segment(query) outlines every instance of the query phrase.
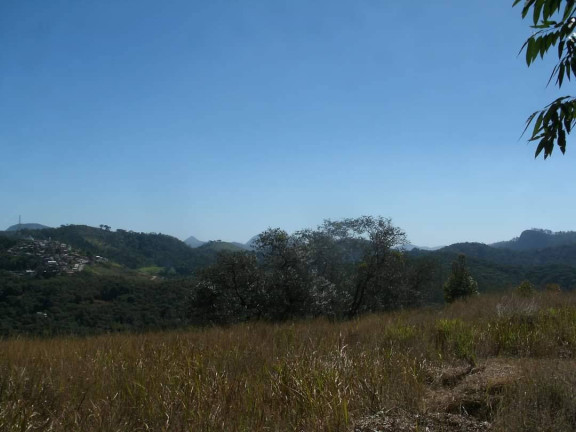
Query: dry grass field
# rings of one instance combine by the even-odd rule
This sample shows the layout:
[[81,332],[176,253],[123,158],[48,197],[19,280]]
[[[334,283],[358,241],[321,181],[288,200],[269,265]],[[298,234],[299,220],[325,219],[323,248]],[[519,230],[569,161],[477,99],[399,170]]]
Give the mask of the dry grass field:
[[193,329],[188,331],[137,335],[113,335],[88,338],[16,339],[0,341],[0,431],[118,432],[123,431],[443,431],[576,431],[576,366],[573,360],[576,347],[576,294],[540,294],[533,296],[506,295],[482,296],[438,309],[408,311],[365,317],[353,321],[334,323],[323,320],[280,324],[252,323],[225,328]]

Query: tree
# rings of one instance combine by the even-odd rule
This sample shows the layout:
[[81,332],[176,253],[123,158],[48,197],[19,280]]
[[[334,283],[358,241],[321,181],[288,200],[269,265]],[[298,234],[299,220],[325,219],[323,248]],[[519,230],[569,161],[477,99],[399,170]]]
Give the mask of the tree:
[[[555,81],[555,85],[561,88],[566,79],[570,80],[572,75],[576,78],[576,35],[573,31],[576,25],[576,0],[525,0],[522,9],[522,18],[526,18],[531,11],[532,27],[536,32],[528,38],[522,47],[521,51],[525,51],[527,65],[530,66],[538,57],[543,58],[551,47],[557,46],[558,63],[553,69],[548,83]],[[529,141],[538,143],[535,153],[536,158],[543,152],[545,159],[551,155],[556,144],[564,154],[566,147],[566,138],[576,123],[576,98],[569,96],[563,96],[558,98],[541,110],[535,112],[528,117],[524,133],[533,123],[533,127]],[[513,6],[519,4],[522,0],[514,0]]]
[[306,229],[291,235],[279,228],[266,230],[252,241],[253,251],[221,254],[213,265],[199,272],[190,303],[193,322],[227,323],[255,319],[286,320],[300,317],[325,316],[336,318],[352,317],[364,313],[417,305],[423,298],[422,294],[430,285],[432,268],[409,258],[399,248],[406,243],[404,231],[392,225],[388,218],[364,216],[336,221],[327,220],[315,229]]
[[314,231],[308,230],[297,233],[307,252],[307,261],[314,275],[323,278],[335,287],[340,301],[346,301],[345,310],[340,312],[349,317],[353,317],[360,313],[397,307],[403,272],[403,257],[395,248],[406,245],[406,237],[403,231],[392,224],[390,219],[379,217],[363,216],[335,221],[327,220]]
[[300,242],[298,238],[290,235],[280,228],[266,230],[257,237],[252,244],[259,262],[260,268],[262,272],[267,295],[269,299],[267,312],[272,318],[283,320],[306,315],[310,305],[310,273],[304,259]]
[[451,303],[458,299],[478,294],[478,286],[476,281],[471,276],[468,271],[466,264],[466,257],[464,254],[460,254],[457,261],[452,264],[452,272],[444,286],[444,296],[446,302]]
[[232,252],[224,251],[219,253],[216,262],[212,265],[200,271],[190,305],[194,322],[228,323],[262,318],[266,309],[267,297],[263,289],[261,273],[255,255],[249,252]]

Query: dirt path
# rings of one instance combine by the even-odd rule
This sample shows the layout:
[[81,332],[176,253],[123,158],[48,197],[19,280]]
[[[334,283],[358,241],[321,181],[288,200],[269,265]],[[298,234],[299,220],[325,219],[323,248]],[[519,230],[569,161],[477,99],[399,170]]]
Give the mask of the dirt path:
[[519,377],[519,369],[514,359],[488,359],[477,365],[464,365],[434,370],[430,371],[429,384],[420,414],[409,412],[399,408],[380,412],[357,422],[352,429],[355,432],[458,432],[481,432],[491,430],[490,418],[497,406],[503,389]]

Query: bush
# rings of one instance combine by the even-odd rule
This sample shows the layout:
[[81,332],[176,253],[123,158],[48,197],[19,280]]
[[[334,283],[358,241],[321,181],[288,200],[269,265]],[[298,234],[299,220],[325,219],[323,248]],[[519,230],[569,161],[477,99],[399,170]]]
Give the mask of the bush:
[[515,293],[523,297],[532,297],[535,293],[536,291],[534,286],[530,281],[526,280],[519,285],[515,288]]
[[545,287],[545,291],[551,293],[559,293],[562,291],[560,285],[556,283],[547,283]]
[[444,286],[444,298],[447,303],[451,303],[458,299],[478,294],[478,284],[470,275],[467,268],[465,255],[461,254],[452,266],[452,272],[448,280]]

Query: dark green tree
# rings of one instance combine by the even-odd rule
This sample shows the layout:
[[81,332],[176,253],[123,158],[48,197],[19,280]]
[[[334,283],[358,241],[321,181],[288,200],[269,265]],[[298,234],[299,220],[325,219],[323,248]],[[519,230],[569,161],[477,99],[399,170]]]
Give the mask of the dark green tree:
[[[527,65],[530,66],[538,57],[543,58],[552,46],[557,48],[558,61],[553,69],[549,79],[549,83],[553,81],[560,89],[566,80],[570,80],[572,76],[576,76],[576,35],[574,31],[576,24],[576,0],[524,0],[521,17],[525,18],[530,15],[534,32],[526,41],[521,50],[525,52]],[[525,131],[533,124],[529,140],[537,143],[535,154],[537,158],[542,152],[545,159],[550,156],[557,145],[563,154],[566,150],[566,138],[576,123],[576,98],[569,96],[563,96],[558,98],[541,110],[535,112],[528,117]],[[514,0],[513,6],[518,5],[523,0]]]
[[288,319],[308,314],[311,301],[310,294],[310,273],[305,261],[299,238],[290,235],[280,228],[266,230],[257,237],[252,244],[257,256],[263,276],[267,295],[269,299],[267,314],[274,319]]
[[345,309],[340,311],[341,314],[351,317],[363,312],[394,308],[399,306],[398,300],[404,274],[403,257],[395,248],[400,247],[406,243],[405,233],[399,228],[394,226],[388,218],[363,216],[335,221],[327,220],[315,230],[307,230],[296,234],[306,246],[308,263],[315,275],[329,281],[335,288],[340,303],[345,302]]
[[394,309],[419,305],[427,296],[432,280],[433,264],[407,257],[400,247],[406,243],[404,232],[393,225],[387,218],[364,216],[336,221],[327,220],[315,229],[302,230],[291,235],[280,229],[268,229],[252,241],[253,251],[221,255],[215,264],[200,272],[192,297],[191,310],[194,322],[213,322],[225,323],[255,319],[282,320],[304,317],[325,316],[336,318],[350,318],[362,313]]
[[444,284],[444,297],[446,302],[451,303],[458,299],[478,294],[478,284],[469,273],[466,263],[466,257],[464,254],[460,254],[457,261],[453,262],[452,267],[452,271],[447,282]]
[[254,254],[250,252],[229,252],[225,251],[218,254],[216,262],[199,272],[196,286],[191,299],[191,314],[194,321],[200,323],[228,323],[263,318],[267,306],[268,298],[262,284],[263,278]]

